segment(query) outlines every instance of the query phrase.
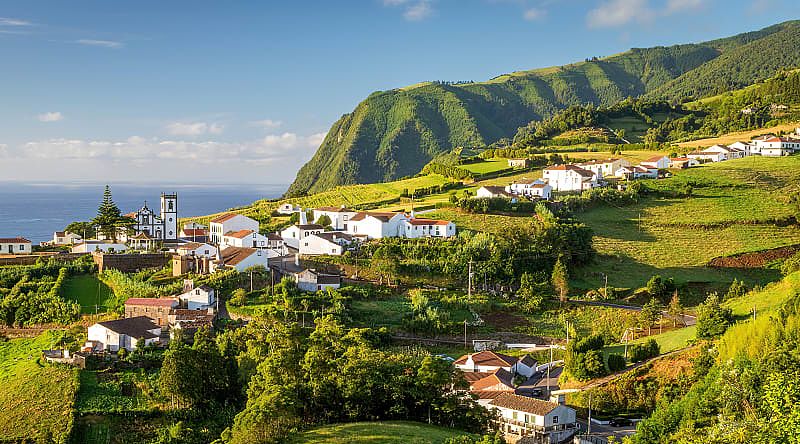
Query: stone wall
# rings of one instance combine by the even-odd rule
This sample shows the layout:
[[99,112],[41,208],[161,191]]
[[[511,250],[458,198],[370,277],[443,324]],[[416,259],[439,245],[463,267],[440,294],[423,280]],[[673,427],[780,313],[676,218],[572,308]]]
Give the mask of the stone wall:
[[124,272],[136,272],[144,269],[157,268],[161,268],[168,264],[172,256],[166,253],[144,254],[108,254],[100,252],[92,253],[94,261],[98,267],[98,271],[101,272],[106,269],[115,269]]
[[65,254],[36,254],[24,255],[4,256],[0,256],[0,266],[17,265],[32,265],[36,263],[38,259],[46,260],[53,259],[65,262],[72,261],[82,256],[84,256],[89,253],[67,253]]

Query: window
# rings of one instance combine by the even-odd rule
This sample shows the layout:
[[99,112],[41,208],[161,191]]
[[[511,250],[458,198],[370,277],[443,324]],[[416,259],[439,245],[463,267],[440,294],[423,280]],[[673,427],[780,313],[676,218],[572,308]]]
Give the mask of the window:
[[558,416],[553,416],[553,424],[558,424]]

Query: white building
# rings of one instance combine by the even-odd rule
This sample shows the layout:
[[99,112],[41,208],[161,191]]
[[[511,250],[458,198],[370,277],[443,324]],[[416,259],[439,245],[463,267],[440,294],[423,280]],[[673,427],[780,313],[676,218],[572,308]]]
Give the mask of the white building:
[[259,223],[255,220],[237,213],[227,213],[210,220],[209,226],[210,243],[221,244],[223,235],[229,232],[234,232],[242,230],[250,230],[257,233],[259,229]]
[[177,240],[179,235],[178,222],[178,210],[177,193],[168,194],[162,193],[160,199],[160,215],[156,215],[154,211],[148,208],[146,201],[142,208],[135,212],[127,215],[136,221],[132,228],[135,234],[143,233],[156,240],[169,242]]
[[83,236],[76,234],[72,233],[63,231],[56,231],[53,235],[53,240],[48,244],[56,246],[72,245],[81,241]]
[[299,289],[308,292],[313,292],[329,288],[333,289],[337,289],[341,287],[341,276],[337,275],[322,273],[312,269],[308,269],[298,273],[295,276],[295,280]]
[[32,254],[32,244],[30,240],[22,237],[17,237],[13,238],[0,238],[0,254]]
[[743,152],[742,157],[745,157],[751,155],[751,151],[752,147],[751,144],[749,144],[744,142],[738,141],[731,144],[727,145],[729,148],[739,150],[742,154]]
[[754,140],[755,144],[758,148],[761,155],[764,156],[777,157],[791,154],[800,149],[800,139],[773,136],[771,137],[759,140],[759,139]]
[[627,166],[619,169],[615,174],[618,177],[623,178],[628,180],[632,180],[642,178],[658,178],[658,169],[653,168],[649,168],[642,166]]
[[412,219],[407,219],[402,222],[403,230],[402,236],[406,238],[441,237],[446,238],[451,237],[456,235],[456,225],[450,221],[414,218]]
[[616,171],[623,167],[630,166],[632,165],[628,160],[619,158],[610,158],[603,160],[593,160],[578,164],[577,166],[589,171],[591,171],[596,174],[598,178],[615,175]]
[[296,212],[301,211],[301,208],[292,204],[288,203],[283,203],[285,204],[281,204],[277,209],[278,214],[288,215],[292,215],[291,214]]
[[593,172],[574,165],[557,165],[543,169],[543,177],[547,182],[556,191],[584,191],[599,186],[597,175]]
[[213,266],[214,271],[221,268],[227,267],[231,267],[241,271],[253,266],[259,266],[268,267],[268,259],[272,257],[277,257],[280,255],[273,250],[265,249],[260,249],[245,247],[228,247],[220,251],[221,259],[217,261]]
[[454,362],[455,367],[465,372],[492,372],[498,369],[503,369],[514,375],[518,359],[514,357],[487,350],[481,352],[465,355],[461,357]]
[[499,415],[498,421],[499,429],[509,438],[513,441],[522,437],[533,437],[534,442],[561,443],[573,436],[577,429],[575,410],[560,404],[518,395],[511,393],[502,393],[486,406],[491,410],[496,409]]
[[644,161],[640,162],[640,166],[650,169],[657,169],[655,170],[665,169],[669,168],[670,160],[668,156],[656,156],[648,159]]
[[350,219],[348,233],[355,236],[364,236],[370,239],[389,237],[398,237],[403,235],[404,231],[404,227],[403,222],[409,218],[402,212],[395,213],[377,212],[359,212]]
[[92,343],[95,350],[100,351],[105,351],[116,352],[121,349],[132,350],[136,349],[139,341],[143,340],[145,345],[158,344],[161,333],[161,328],[153,322],[150,318],[143,316],[127,318],[96,323],[88,328],[88,341]]
[[331,221],[330,226],[337,231],[348,231],[348,221],[358,213],[343,206],[341,207],[322,207],[314,209],[313,212],[314,222],[318,224],[322,216],[327,216]]
[[86,240],[81,243],[74,245],[71,250],[72,253],[83,253],[102,252],[107,253],[111,252],[116,253],[124,252],[128,249],[127,245],[122,243],[115,243],[110,241],[92,240]]
[[216,297],[214,289],[206,285],[202,285],[198,287],[194,287],[193,282],[189,280],[187,287],[184,292],[177,297],[182,306],[190,310],[201,310],[216,309]]
[[302,240],[311,235],[323,233],[324,229],[321,225],[313,224],[296,224],[288,227],[281,231],[280,235],[286,245],[295,249],[300,249]]
[[243,230],[228,232],[223,235],[219,247],[224,248],[228,246],[240,247],[263,248],[268,248],[268,240],[266,236],[262,235],[256,231],[247,229]]
[[524,196],[528,198],[539,198],[549,200],[552,194],[553,187],[544,180],[542,179],[537,179],[533,180],[525,180],[513,183],[506,187],[506,191],[515,195]]
[[302,255],[341,255],[353,242],[353,238],[348,233],[332,231],[330,232],[322,232],[315,234],[311,234],[307,236],[299,242],[299,253]]
[[713,152],[707,152],[703,150],[694,150],[685,156],[700,163],[711,162],[719,162],[727,160],[727,155],[723,152],[711,151]]
[[670,168],[677,169],[682,169],[691,168],[699,165],[699,162],[697,160],[687,157],[676,157],[670,159]]
[[182,256],[189,256],[213,258],[217,257],[218,251],[216,247],[207,243],[193,242],[188,242],[175,248],[176,253]]
[[483,186],[478,189],[475,196],[477,198],[504,198],[512,200],[512,202],[516,201],[516,196],[501,186],[490,186],[486,185],[488,186]]

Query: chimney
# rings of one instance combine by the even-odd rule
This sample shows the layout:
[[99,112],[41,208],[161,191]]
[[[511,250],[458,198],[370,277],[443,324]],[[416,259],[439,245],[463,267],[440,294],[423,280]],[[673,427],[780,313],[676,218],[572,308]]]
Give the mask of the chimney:
[[302,208],[300,209],[299,218],[299,224],[302,225],[308,224],[306,211]]
[[411,219],[415,219],[416,217],[416,212],[412,209],[412,210],[410,214]]
[[185,279],[184,282],[184,292],[187,292],[192,290],[193,288],[194,290],[194,284],[193,279]]
[[295,253],[294,259],[295,265],[299,267],[300,266],[300,262],[299,253],[297,253],[296,255]]

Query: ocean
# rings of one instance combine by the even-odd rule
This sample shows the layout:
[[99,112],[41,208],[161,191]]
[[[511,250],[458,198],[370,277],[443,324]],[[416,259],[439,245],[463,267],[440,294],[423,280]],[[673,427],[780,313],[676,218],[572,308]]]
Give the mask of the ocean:
[[[0,238],[21,236],[30,239],[35,245],[42,241],[52,240],[53,231],[60,231],[72,221],[87,221],[94,217],[103,194],[104,184],[23,183],[15,182],[0,182]],[[279,197],[289,186],[280,184],[268,185],[233,184],[221,185],[199,185],[169,184],[159,185],[129,184],[110,184],[114,200],[123,214],[137,210],[147,201],[148,206],[158,212],[160,205],[159,201],[161,192],[178,193],[178,209],[179,217],[206,215],[248,204],[260,199]]]

